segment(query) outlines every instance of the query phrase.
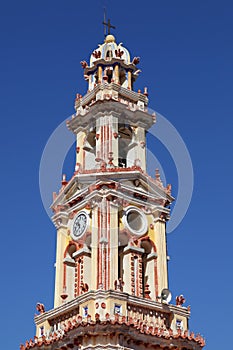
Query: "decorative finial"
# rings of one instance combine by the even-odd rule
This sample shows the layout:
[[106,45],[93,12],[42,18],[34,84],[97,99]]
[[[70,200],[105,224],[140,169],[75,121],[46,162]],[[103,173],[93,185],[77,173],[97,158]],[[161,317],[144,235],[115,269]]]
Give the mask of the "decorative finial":
[[179,306],[183,306],[183,304],[184,304],[186,300],[182,294],[176,297],[176,305]]
[[61,181],[62,185],[62,186],[66,186],[68,182],[67,183],[66,176],[64,173],[62,176],[62,183]]
[[43,304],[38,302],[36,306],[36,308],[39,313],[39,314],[43,314],[45,312],[45,308]]
[[[111,24],[110,19],[108,19],[107,23],[106,20],[106,10],[104,7],[104,21],[102,23],[104,26],[104,35],[106,38],[106,35],[110,35],[111,33],[111,28],[114,29],[116,29],[116,27]],[[106,33],[106,29],[108,28],[108,33]]]

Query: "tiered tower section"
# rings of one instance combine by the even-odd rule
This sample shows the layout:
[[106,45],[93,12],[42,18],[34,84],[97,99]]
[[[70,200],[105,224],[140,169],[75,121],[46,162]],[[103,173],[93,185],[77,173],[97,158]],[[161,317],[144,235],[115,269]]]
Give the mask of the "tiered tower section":
[[75,106],[76,113],[66,125],[76,136],[76,163],[74,175],[68,182],[64,176],[60,192],[54,195],[52,207],[54,213],[53,221],[57,229],[57,247],[54,309],[45,312],[43,305],[38,304],[39,315],[35,317],[37,332],[35,340],[27,343],[26,348],[42,346],[47,349],[144,349],[149,346],[153,349],[201,349],[205,344],[200,336],[196,337],[188,331],[189,308],[183,307],[183,298],[177,298],[177,305],[172,305],[161,298],[163,291],[168,288],[166,238],[166,223],[170,214],[169,206],[173,199],[171,195],[171,186],[164,187],[157,170],[154,180],[146,172],[146,132],[155,122],[155,115],[149,113],[147,108],[148,102],[146,87],[142,93],[133,91],[133,85],[140,71],[137,67],[140,58],[134,57],[131,61],[129,52],[121,44],[117,45],[113,36],[109,34],[103,43],[92,53],[89,66],[85,60],[81,62],[88,85],[88,91],[85,96],[77,95]]

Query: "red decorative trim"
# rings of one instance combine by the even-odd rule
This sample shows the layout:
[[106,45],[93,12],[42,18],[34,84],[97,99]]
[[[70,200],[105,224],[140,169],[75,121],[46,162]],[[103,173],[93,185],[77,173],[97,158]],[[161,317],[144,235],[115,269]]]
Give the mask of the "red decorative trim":
[[157,297],[159,296],[158,285],[158,274],[157,263],[157,259],[155,259],[154,262],[154,269],[155,285],[155,293],[156,291],[155,296]]
[[82,161],[83,165],[82,163],[82,168],[84,171],[85,167],[85,157],[86,153],[84,149],[83,150],[83,163]]
[[155,253],[156,251],[157,253],[157,249],[154,242],[147,236],[145,237],[140,238],[137,240],[141,243],[144,241],[148,241],[151,245]]
[[59,350],[65,349],[61,342],[59,346],[58,341],[62,342],[62,340],[69,337],[68,333],[72,330],[76,328],[88,329],[89,335],[90,337],[90,325],[94,326],[98,324],[98,327],[103,326],[103,330],[106,329],[106,324],[113,325],[118,325],[125,326],[129,327],[129,331],[135,330],[137,333],[149,335],[167,340],[172,339],[180,341],[181,340],[185,340],[189,342],[193,342],[197,344],[202,349],[205,345],[205,341],[203,337],[199,334],[196,335],[192,332],[178,330],[176,334],[173,333],[172,329],[168,329],[160,328],[155,324],[148,324],[147,320],[136,319],[136,323],[132,317],[128,319],[124,316],[115,315],[115,320],[110,320],[110,316],[107,312],[104,320],[100,320],[100,316],[97,312],[95,315],[95,321],[91,320],[91,317],[86,317],[88,318],[84,321],[81,315],[77,315],[72,321],[68,320],[62,323],[62,331],[58,333],[54,333],[47,337],[43,335],[41,338],[34,336],[34,341],[31,339],[23,344],[20,345],[20,350],[27,350],[36,347],[49,346],[54,343],[57,343],[56,349]]
[[64,266],[63,271],[63,291],[66,291],[66,264],[63,263],[63,268]]
[[[103,252],[103,267],[102,265],[103,271],[102,269],[101,273],[103,277],[102,284],[103,282],[103,289],[107,289],[106,281],[107,279],[107,253],[106,244],[102,243],[101,244],[101,248]],[[102,216],[101,214],[102,220],[102,235],[104,232],[104,239],[106,239],[107,229],[107,204],[105,198],[102,201]]]
[[65,258],[67,253],[70,246],[75,245],[76,250],[80,249],[81,248],[79,244],[76,242],[72,240],[73,241],[70,241],[66,248],[64,252],[64,258]]
[[[67,287],[67,267],[65,263],[63,263],[63,291],[66,291]],[[63,257],[65,258],[68,252],[68,249],[72,246],[73,246],[74,244],[76,252],[80,247],[80,246],[77,242],[73,241],[70,241],[65,250],[64,253]],[[76,291],[77,276],[76,275],[77,271],[77,267],[75,265],[75,273],[74,290],[74,294],[75,298],[77,296]]]
[[[154,277],[155,287],[154,285],[155,289],[155,296],[157,297],[159,295],[158,290],[158,278],[157,263],[157,259],[154,259]],[[142,241],[147,241],[151,244],[153,249],[155,253],[157,253],[157,249],[156,246],[152,240],[147,236],[148,237],[143,237],[139,239],[140,243],[144,242]]]
[[107,251],[107,266],[108,270],[107,277],[107,289],[109,289],[111,288],[110,283],[110,279],[111,263],[110,254],[111,256],[110,242],[111,218],[111,210],[110,203],[108,200],[107,205],[108,214],[107,219],[107,238],[108,242]]
[[[97,269],[97,282],[96,289],[100,289],[99,288],[100,283],[102,283],[101,278],[101,254],[100,247],[98,244],[97,257],[98,264]],[[101,225],[100,221],[101,217],[100,216],[100,210],[98,207],[97,219],[98,235],[98,243],[100,239],[100,223]]]

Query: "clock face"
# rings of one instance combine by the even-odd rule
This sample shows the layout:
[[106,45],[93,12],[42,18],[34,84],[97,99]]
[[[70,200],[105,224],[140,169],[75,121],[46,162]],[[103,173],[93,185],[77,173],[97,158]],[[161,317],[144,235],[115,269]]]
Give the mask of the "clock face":
[[87,214],[84,212],[80,212],[76,217],[73,224],[73,235],[74,239],[76,239],[80,237],[85,231],[87,227]]

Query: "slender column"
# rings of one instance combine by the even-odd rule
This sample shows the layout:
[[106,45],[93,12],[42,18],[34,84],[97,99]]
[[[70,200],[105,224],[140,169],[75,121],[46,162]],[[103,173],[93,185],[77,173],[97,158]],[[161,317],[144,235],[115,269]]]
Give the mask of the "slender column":
[[88,82],[88,86],[89,90],[92,90],[93,89],[92,82],[92,75],[89,75]]
[[131,71],[128,71],[128,89],[132,90],[132,75]]
[[98,243],[98,259],[97,261],[98,265],[97,282],[97,289],[102,288],[103,288],[103,280],[102,271],[103,257],[103,253],[101,241],[102,223],[101,210],[101,206],[98,206]]
[[156,296],[158,296],[158,290],[157,271],[157,255],[156,253],[152,253],[148,255],[146,261],[146,267],[145,274],[144,278],[147,277],[147,283],[149,286],[150,294],[150,298],[157,301]]
[[102,200],[101,207],[102,228],[102,229],[100,233],[100,241],[102,252],[102,258],[101,271],[103,288],[106,289],[106,284],[107,270],[107,266],[106,261],[107,263],[106,248],[107,244],[108,246],[107,235],[107,203],[106,198],[105,196]]
[[118,215],[119,209],[117,204],[113,204],[113,202],[108,201],[108,228],[109,250],[108,256],[109,262],[109,277],[108,275],[109,283],[109,289],[114,289],[114,283],[118,278]]
[[76,162],[77,168],[85,169],[85,151],[83,150],[83,146],[86,135],[87,134],[83,131],[81,131],[77,134],[76,141]]
[[99,259],[98,242],[98,237],[99,229],[98,231],[99,217],[99,209],[97,205],[96,204],[92,211],[92,229],[91,258],[91,273],[92,277],[90,280],[90,290],[94,290],[98,289],[98,263]]
[[91,273],[91,252],[88,247],[84,246],[84,247],[80,249],[73,254],[73,256],[75,259],[76,264],[75,279],[75,297],[80,295],[86,292],[90,289]]
[[146,146],[145,129],[141,127],[138,127],[137,130],[137,138],[138,142],[137,153],[137,158],[141,160],[141,167],[145,172],[146,168]]
[[110,131],[111,129],[110,140],[110,152],[112,152],[113,160],[113,162],[114,166],[118,166],[118,146],[119,142],[118,133],[118,122],[117,118],[112,116],[110,120],[111,124]]
[[133,147],[129,149],[127,156],[127,164],[133,166],[131,165],[138,164],[142,169],[142,170],[146,171],[146,144],[145,131],[141,126],[140,128],[139,126],[135,128],[134,133],[134,143]]
[[67,247],[68,241],[66,233],[66,232],[67,231],[62,228],[57,230],[57,243],[56,260],[56,264],[55,285],[54,308],[62,304],[61,294],[63,293],[64,272],[63,265],[63,256],[66,245]]
[[114,69],[115,77],[115,83],[118,84],[119,82],[119,68],[118,64],[116,64]]
[[158,294],[160,295],[162,289],[167,288],[168,288],[168,283],[167,264],[167,260],[166,241],[165,222],[161,221],[163,220],[159,220],[155,223],[154,227],[154,231],[151,237],[156,246],[158,256],[156,260],[157,265],[158,279],[157,283],[158,287]]
[[83,280],[83,276],[82,272],[83,268],[83,259],[82,257],[78,257],[75,259],[76,263],[75,280],[75,297],[80,295],[81,293],[81,287]]
[[124,291],[132,295],[140,296],[141,298],[142,294],[142,254],[144,253],[144,249],[136,247],[131,246],[127,246],[124,250],[123,265],[124,274],[123,276],[123,280],[125,284],[124,287]]
[[109,266],[108,263],[109,258],[108,254],[109,250],[109,244],[107,235],[108,229],[108,204],[106,198],[107,197],[104,197],[99,207],[99,216],[98,214],[99,219],[98,234],[99,240],[98,244],[99,248],[99,254],[98,275],[98,286],[100,286],[104,289],[107,289],[108,287]]
[[102,83],[102,76],[103,70],[101,66],[99,66],[98,69],[98,83]]

